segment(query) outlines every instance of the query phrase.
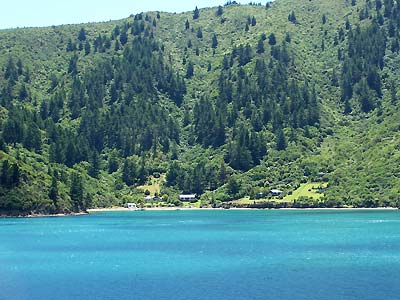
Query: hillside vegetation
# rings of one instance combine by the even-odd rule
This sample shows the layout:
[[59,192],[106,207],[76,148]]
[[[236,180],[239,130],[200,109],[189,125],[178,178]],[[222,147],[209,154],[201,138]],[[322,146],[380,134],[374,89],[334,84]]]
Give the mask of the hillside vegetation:
[[[204,206],[311,207],[362,207],[399,206],[400,180],[399,162],[400,154],[398,95],[398,76],[400,41],[400,1],[382,0],[279,0],[265,5],[228,5],[177,14],[152,12],[133,15],[126,19],[104,23],[6,30],[0,31],[0,161],[0,214],[61,213],[78,212],[91,207],[104,207],[134,202],[143,203],[145,194],[154,193],[164,205],[180,205],[178,193],[196,193]],[[319,193],[302,189],[311,185],[323,187]],[[275,188],[282,190],[282,196],[273,197],[268,192]]]

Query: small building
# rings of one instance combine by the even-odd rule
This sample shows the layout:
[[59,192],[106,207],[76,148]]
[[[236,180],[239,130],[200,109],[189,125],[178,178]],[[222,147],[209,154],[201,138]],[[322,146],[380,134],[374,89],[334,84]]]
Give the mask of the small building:
[[284,192],[278,189],[273,189],[271,191],[270,189],[270,193],[273,195],[271,196],[279,196]]
[[145,201],[148,202],[152,202],[154,199],[154,197],[149,195],[145,197]]
[[196,194],[182,194],[180,195],[179,196],[179,200],[185,202],[195,202],[196,200]]
[[127,203],[128,209],[132,210],[136,210],[137,209],[137,205],[134,203]]

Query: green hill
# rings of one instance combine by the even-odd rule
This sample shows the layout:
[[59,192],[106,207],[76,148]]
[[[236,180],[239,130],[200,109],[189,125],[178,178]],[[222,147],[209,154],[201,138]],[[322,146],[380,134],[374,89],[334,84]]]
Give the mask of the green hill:
[[[273,207],[289,206],[302,207],[371,207],[399,205],[399,132],[398,87],[400,3],[392,0],[345,0],[337,1],[319,0],[307,1],[278,0],[266,5],[229,5],[178,14],[151,12],[112,22],[0,31],[0,126],[1,130],[0,149],[1,168],[0,214],[64,213],[133,202],[143,203],[145,187],[157,191],[164,204],[180,205],[177,195],[181,193],[197,193],[203,205],[237,205],[241,198],[250,197],[256,206]],[[308,182],[325,187],[318,197],[308,197],[298,192]],[[280,197],[273,197],[268,193],[273,187],[284,191]],[[157,189],[150,187],[156,181]]]

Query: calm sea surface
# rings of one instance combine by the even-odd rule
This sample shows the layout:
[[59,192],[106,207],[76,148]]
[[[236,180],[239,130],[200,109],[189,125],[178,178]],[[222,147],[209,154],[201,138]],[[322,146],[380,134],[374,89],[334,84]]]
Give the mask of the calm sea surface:
[[197,211],[100,213],[79,217],[27,219],[0,219],[0,300],[93,299],[169,299],[173,300],[188,299],[333,299],[400,299],[400,212],[396,211]]

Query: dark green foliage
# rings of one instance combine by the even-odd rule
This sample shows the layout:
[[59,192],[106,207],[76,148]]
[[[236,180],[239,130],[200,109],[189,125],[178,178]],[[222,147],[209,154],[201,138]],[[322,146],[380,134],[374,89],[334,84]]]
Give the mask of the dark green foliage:
[[113,150],[110,155],[108,159],[108,172],[111,174],[117,171],[119,167],[119,164],[117,156],[115,152]]
[[280,151],[283,150],[285,150],[287,146],[286,138],[284,133],[282,129],[279,129],[276,136],[276,149]]
[[187,67],[186,76],[186,78],[189,79],[193,77],[194,75],[194,65],[190,60]]
[[30,123],[27,128],[26,131],[23,142],[24,147],[28,149],[33,151],[37,151],[41,149],[42,142],[41,141],[41,136],[40,131],[38,127],[35,123]]
[[78,35],[78,40],[81,41],[85,41],[86,39],[86,32],[84,28],[81,28]]
[[293,11],[289,14],[288,18],[288,22],[289,21],[295,24],[297,23],[297,19],[294,11]]
[[133,185],[134,181],[133,179],[134,175],[133,175],[135,170],[133,169],[133,165],[128,162],[130,161],[126,160],[125,159],[122,171],[122,180],[125,184],[129,186]]
[[7,63],[4,75],[4,78],[9,81],[11,85],[14,85],[15,83],[18,79],[18,72],[16,66],[12,57],[9,57]]
[[87,210],[84,202],[84,190],[82,177],[77,173],[73,172],[71,176],[70,192],[70,196],[72,201],[73,207],[73,211],[75,212],[79,212],[83,210]]
[[90,47],[91,49],[89,41],[86,41],[85,46],[85,55],[89,55],[90,53]]
[[138,157],[132,157],[125,159],[122,170],[122,181],[128,186],[132,186],[135,184],[143,184],[145,181],[147,175],[144,156],[141,156],[143,157],[139,159]]
[[323,14],[322,19],[322,24],[326,24],[327,19],[325,14]]
[[90,162],[90,168],[88,173],[91,177],[95,178],[99,178],[99,174],[100,164],[99,160],[100,160],[98,153],[95,150],[92,154]]
[[355,32],[349,31],[349,43],[347,53],[343,65],[342,82],[341,86],[342,90],[342,101],[345,102],[353,97],[355,91],[363,111],[368,112],[376,107],[376,99],[382,97],[382,89],[381,78],[379,72],[384,66],[383,58],[385,53],[386,43],[385,36],[382,32],[377,23],[373,22],[371,25],[364,29],[357,28]]
[[128,39],[127,32],[124,30],[123,30],[120,35],[120,42],[123,46],[124,45],[127,43]]
[[257,53],[260,54],[264,53],[265,52],[264,43],[264,38],[263,40],[262,36],[258,42],[257,47]]
[[398,100],[396,85],[394,81],[392,81],[390,85],[390,90],[391,100],[392,104],[396,105]]
[[194,125],[198,143],[208,146],[213,145],[211,146],[217,147],[223,144],[225,140],[225,127],[220,115],[218,118],[216,111],[211,103],[208,99],[201,98],[199,102],[195,104],[194,111]]
[[68,72],[68,73],[72,75],[76,75],[78,72],[77,64],[78,60],[78,57],[75,53],[70,59],[69,63]]
[[21,176],[19,167],[17,163],[14,163],[10,164],[8,160],[4,160],[2,164],[0,178],[0,184],[2,187],[9,188],[17,187],[20,183],[20,178]]
[[235,197],[238,192],[239,192],[240,188],[240,186],[238,182],[234,176],[231,176],[228,181],[227,186],[227,192],[234,197]]
[[56,175],[53,172],[51,186],[49,190],[49,195],[48,193],[49,199],[51,199],[53,201],[54,205],[58,211],[59,204],[58,201],[59,195],[58,184]]
[[212,47],[213,49],[217,48],[218,44],[218,42],[216,34],[214,33],[212,37]]
[[193,18],[194,20],[198,19],[200,15],[199,10],[197,7],[197,5],[193,13]]
[[67,52],[71,52],[76,50],[76,43],[75,43],[70,39],[69,38],[66,50]]
[[285,40],[288,44],[289,43],[291,42],[291,37],[289,33],[286,33]]
[[202,29],[200,28],[198,28],[197,33],[197,38],[202,39],[203,37]]
[[188,18],[185,23],[185,28],[186,30],[190,29],[190,24]]
[[173,162],[172,162],[166,175],[166,181],[168,186],[174,186],[178,184],[178,179],[180,175],[181,177],[181,172],[179,164],[175,161]]
[[223,12],[223,7],[222,6],[218,6],[216,14],[216,16],[222,16]]
[[268,43],[272,46],[276,45],[276,38],[274,33],[271,33],[269,36],[269,38]]
[[376,10],[380,10],[382,7],[382,2],[383,1],[379,0],[374,1],[376,2]]

